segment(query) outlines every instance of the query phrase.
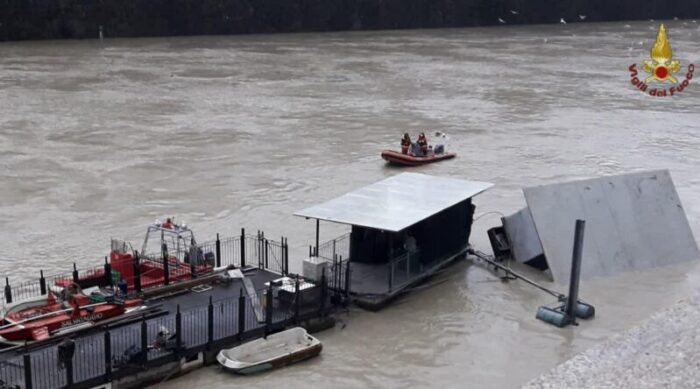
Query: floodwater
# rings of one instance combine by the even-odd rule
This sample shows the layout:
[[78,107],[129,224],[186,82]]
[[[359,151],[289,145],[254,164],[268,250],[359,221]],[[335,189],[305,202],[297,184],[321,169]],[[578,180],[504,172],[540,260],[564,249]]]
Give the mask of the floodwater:
[[[485,230],[499,223],[499,212],[509,214],[524,205],[520,187],[644,169],[669,168],[695,234],[700,233],[700,112],[700,83],[694,82],[677,97],[653,98],[633,89],[627,67],[648,58],[656,33],[657,23],[636,22],[466,29],[276,35],[8,43],[0,44],[0,273],[15,282],[45,273],[64,272],[74,262],[87,267],[108,253],[110,237],[127,238],[137,247],[147,224],[170,215],[194,228],[200,240],[262,228],[268,237],[287,236],[292,247],[291,270],[297,272],[314,234],[314,223],[292,216],[292,212],[401,171],[384,165],[378,155],[383,148],[397,148],[403,131],[440,130],[451,134],[450,148],[460,153],[456,160],[413,169],[418,172],[493,182],[497,186],[476,198],[478,220],[472,241],[480,249],[489,250]],[[262,387],[450,387],[515,388],[581,351],[696,291],[700,275],[697,265],[684,265],[582,282],[581,297],[596,305],[598,317],[575,328],[557,329],[534,319],[536,307],[553,299],[519,282],[502,283],[481,265],[467,259],[433,280],[431,288],[421,288],[378,314],[351,309],[336,328],[317,335],[325,344],[321,358],[251,378],[234,377],[209,367],[163,384],[168,388],[247,386]],[[685,67],[690,62],[700,63],[700,28],[689,20],[666,23],[674,54]],[[322,241],[342,234],[345,228],[322,222]]]

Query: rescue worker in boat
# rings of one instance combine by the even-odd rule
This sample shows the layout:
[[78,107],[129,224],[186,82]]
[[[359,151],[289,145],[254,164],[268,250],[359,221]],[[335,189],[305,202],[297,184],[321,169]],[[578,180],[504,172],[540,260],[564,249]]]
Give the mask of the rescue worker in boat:
[[171,229],[173,228],[173,224],[171,218],[167,218],[165,223],[161,224],[162,228],[167,229]]
[[417,142],[420,148],[420,149],[422,156],[427,156],[428,154],[428,141],[424,133],[422,132],[421,132],[418,138]]
[[402,139],[401,140],[401,150],[402,154],[408,154],[410,148],[412,144],[410,137],[408,133],[405,133]]
[[174,218],[167,218],[165,223],[162,224],[162,228],[168,229],[172,229],[177,228],[177,225],[173,222]]

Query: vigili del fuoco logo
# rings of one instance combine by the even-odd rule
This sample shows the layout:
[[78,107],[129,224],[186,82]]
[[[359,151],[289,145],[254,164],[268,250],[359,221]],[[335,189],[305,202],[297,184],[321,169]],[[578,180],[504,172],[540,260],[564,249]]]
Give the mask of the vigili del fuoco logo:
[[[641,91],[652,96],[659,96],[663,97],[676,95],[687,88],[692,78],[695,68],[695,64],[689,64],[685,73],[681,72],[681,66],[680,61],[673,59],[671,46],[667,36],[665,27],[662,23],[659,28],[655,44],[651,50],[651,60],[644,60],[642,70],[647,74],[639,74],[636,64],[631,64],[629,68],[631,80],[631,84]],[[651,85],[661,84],[660,88]],[[671,86],[666,87],[670,82]]]

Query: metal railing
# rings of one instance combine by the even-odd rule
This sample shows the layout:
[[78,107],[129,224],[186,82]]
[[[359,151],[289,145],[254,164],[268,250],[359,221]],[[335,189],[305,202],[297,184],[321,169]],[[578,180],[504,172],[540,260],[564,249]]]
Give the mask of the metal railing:
[[[150,318],[144,318],[130,324],[89,330],[70,340],[38,348],[25,348],[8,352],[0,358],[0,381],[9,388],[14,386],[24,389],[85,388],[102,384],[150,368],[156,367],[205,350],[216,350],[270,333],[311,318],[327,314],[327,287],[323,284],[315,287],[318,293],[300,293],[298,280],[294,290],[295,300],[283,302],[275,295],[272,287],[256,291],[256,298],[250,298],[241,288],[240,295],[217,301],[210,300],[206,306],[196,307],[181,311],[178,305],[177,312]],[[254,306],[253,300],[260,302],[261,306]]]
[[335,301],[340,301],[337,299],[347,299],[349,294],[351,277],[350,258],[350,232],[339,237],[319,245],[318,249],[311,247],[309,249],[309,255],[324,259],[328,262],[326,278],[328,288],[333,294]]
[[[311,255],[329,260],[333,260],[337,257],[347,260],[350,258],[350,232],[339,237],[319,245],[316,255]],[[315,251],[310,248],[310,252]]]
[[[46,295],[51,288],[62,288],[73,282],[79,283],[84,288],[95,286],[104,286],[116,284],[122,279],[126,280],[132,290],[139,291],[188,280],[208,274],[216,267],[232,265],[238,267],[253,266],[282,275],[287,275],[289,268],[288,246],[287,239],[283,237],[278,241],[267,239],[261,230],[255,235],[247,235],[242,228],[241,235],[221,239],[218,233],[216,240],[201,243],[191,247],[188,251],[176,252],[172,250],[158,255],[143,256],[134,251],[134,262],[146,262],[150,264],[151,274],[141,272],[139,267],[134,265],[134,276],[124,276],[115,272],[105,258],[105,265],[79,270],[73,263],[73,272],[48,276],[41,271],[38,279],[12,284],[7,276],[5,279],[4,294],[0,302],[0,311],[4,312],[7,304],[25,301]],[[112,239],[111,249],[126,253],[132,247],[128,243]],[[158,280],[158,282],[147,284],[144,279],[149,278]]]

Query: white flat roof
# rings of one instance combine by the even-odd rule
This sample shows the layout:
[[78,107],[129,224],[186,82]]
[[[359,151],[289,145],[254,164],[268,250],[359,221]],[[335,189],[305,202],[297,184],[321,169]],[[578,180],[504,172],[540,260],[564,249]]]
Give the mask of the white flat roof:
[[413,173],[401,173],[318,205],[295,212],[294,215],[304,217],[395,232],[400,231],[437,213],[490,188],[493,184],[485,182],[471,181]]

